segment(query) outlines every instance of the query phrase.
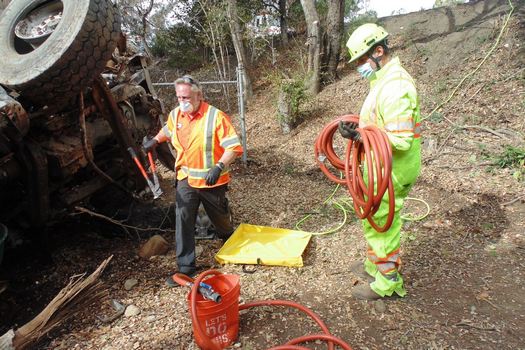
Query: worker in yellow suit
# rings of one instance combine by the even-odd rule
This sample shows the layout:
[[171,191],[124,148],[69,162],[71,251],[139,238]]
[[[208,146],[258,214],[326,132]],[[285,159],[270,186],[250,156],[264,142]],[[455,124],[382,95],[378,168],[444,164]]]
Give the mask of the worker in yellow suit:
[[[399,269],[401,263],[400,256],[400,235],[402,224],[400,213],[404,201],[420,172],[421,162],[420,111],[418,97],[415,84],[412,78],[401,65],[398,57],[391,57],[387,41],[388,33],[382,27],[372,23],[367,23],[357,28],[351,35],[346,45],[349,51],[351,62],[356,62],[359,74],[370,81],[370,91],[364,102],[360,112],[359,124],[348,122],[341,122],[338,127],[342,136],[359,142],[360,135],[356,128],[372,125],[385,132],[392,146],[392,179],[395,197],[395,212],[392,226],[384,233],[377,232],[366,219],[362,221],[365,238],[368,244],[366,262],[356,261],[351,264],[350,270],[359,276],[363,276],[372,283],[358,285],[352,289],[352,295],[358,299],[373,300],[396,294],[402,297],[406,295]],[[389,213],[388,194],[384,195],[378,211],[374,214],[373,219],[379,226],[383,226]]]

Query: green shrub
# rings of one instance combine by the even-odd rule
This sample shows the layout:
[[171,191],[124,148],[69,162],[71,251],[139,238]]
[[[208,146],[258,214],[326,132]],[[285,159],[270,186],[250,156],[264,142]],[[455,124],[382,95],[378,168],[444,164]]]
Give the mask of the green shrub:
[[504,168],[523,167],[525,164],[525,149],[515,147],[511,146],[507,146],[503,153],[497,157],[496,163],[499,167]]
[[519,180],[523,180],[525,175],[525,149],[511,146],[507,146],[503,152],[500,155],[496,156],[496,165],[501,168],[505,168],[514,169],[513,177]]
[[295,79],[282,79],[278,86],[286,95],[289,98],[288,101],[290,105],[290,114],[287,116],[281,115],[281,113],[278,113],[278,117],[280,121],[285,123],[289,125],[295,125],[301,120],[300,108],[308,99],[309,97],[305,80],[307,78],[297,78]]

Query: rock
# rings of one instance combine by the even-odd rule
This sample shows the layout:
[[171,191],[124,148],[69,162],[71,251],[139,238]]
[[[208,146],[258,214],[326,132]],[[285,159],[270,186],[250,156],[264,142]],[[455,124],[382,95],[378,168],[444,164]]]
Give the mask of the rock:
[[155,235],[148,240],[139,250],[138,255],[144,259],[148,259],[153,256],[160,255],[165,255],[169,249],[169,245],[167,241],[160,235]]
[[129,305],[126,309],[124,315],[126,317],[130,317],[134,316],[139,315],[141,311],[137,306],[133,305]]
[[134,279],[129,279],[125,281],[124,286],[125,290],[129,291],[130,290],[135,286],[138,284],[138,280]]

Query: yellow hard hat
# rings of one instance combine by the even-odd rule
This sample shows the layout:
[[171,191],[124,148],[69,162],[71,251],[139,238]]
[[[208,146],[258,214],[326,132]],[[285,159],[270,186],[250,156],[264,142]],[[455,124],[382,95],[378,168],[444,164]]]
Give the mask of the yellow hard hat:
[[367,23],[360,26],[356,29],[354,31],[349,38],[346,44],[349,51],[350,58],[351,58],[349,62],[353,62],[367,52],[372,46],[385,39],[389,35],[384,28],[376,24],[372,23]]

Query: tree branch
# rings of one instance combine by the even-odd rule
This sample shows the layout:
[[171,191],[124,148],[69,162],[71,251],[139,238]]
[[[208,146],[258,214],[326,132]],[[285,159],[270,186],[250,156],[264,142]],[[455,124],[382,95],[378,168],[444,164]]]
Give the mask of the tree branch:
[[[168,233],[172,233],[176,231],[158,228],[150,227],[143,228],[125,224],[121,221],[113,219],[102,214],[97,213],[85,208],[77,206],[75,206],[74,209],[79,212],[82,213],[89,214],[89,215],[103,219],[114,224],[122,227],[126,229],[133,229],[139,231],[153,231],[151,230]],[[76,214],[71,214],[74,215]]]

